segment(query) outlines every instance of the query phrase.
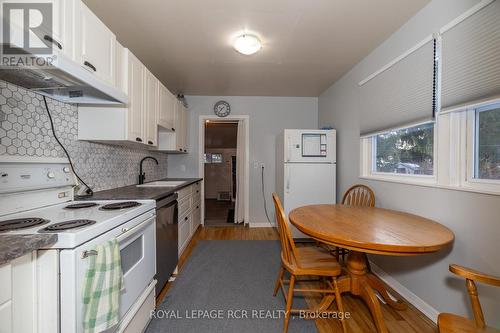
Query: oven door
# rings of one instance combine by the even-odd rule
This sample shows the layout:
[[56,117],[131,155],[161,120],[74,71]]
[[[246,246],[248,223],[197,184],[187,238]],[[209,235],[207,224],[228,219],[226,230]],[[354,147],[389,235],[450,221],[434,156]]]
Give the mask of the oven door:
[[84,254],[91,250],[97,245],[111,239],[116,238],[120,245],[121,263],[124,279],[124,287],[120,296],[120,319],[122,319],[153,279],[156,272],[155,237],[155,212],[149,212],[110,231],[96,238],[73,250],[62,250],[60,256],[61,282],[61,332],[82,332],[83,311],[82,294],[85,273],[88,267],[89,260]]

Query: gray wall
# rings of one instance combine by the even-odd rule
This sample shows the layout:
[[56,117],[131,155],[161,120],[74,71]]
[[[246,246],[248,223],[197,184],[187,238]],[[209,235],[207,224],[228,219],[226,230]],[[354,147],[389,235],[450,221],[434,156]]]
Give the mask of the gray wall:
[[[133,184],[137,183],[139,160],[145,156],[152,155],[156,157],[160,163],[158,167],[149,161],[144,163],[148,181],[167,177],[167,155],[160,153],[152,153],[145,150],[127,148],[77,140],[77,106],[71,105],[48,99],[48,103],[54,122],[57,135],[68,151],[81,178],[96,191]],[[56,157],[65,157],[64,153],[53,137],[42,97],[18,87],[0,80],[0,161],[3,155],[16,156],[26,156],[34,159]]]
[[266,223],[261,190],[261,168],[254,169],[254,162],[265,163],[266,200],[269,214],[273,214],[273,208],[271,193],[274,189],[275,179],[275,144],[277,135],[287,128],[316,128],[318,123],[317,110],[317,98],[305,97],[246,97],[188,96],[187,101],[189,105],[189,155],[170,155],[168,173],[169,177],[198,177],[198,132],[200,115],[213,115],[213,105],[219,100],[223,99],[230,103],[232,115],[249,115],[250,165],[249,214],[250,222],[257,223]]
[[[357,83],[432,33],[480,1],[473,0],[434,0],[354,68],[322,94],[319,99],[319,126],[332,125],[338,130],[338,195],[353,183],[366,183],[374,189],[378,206],[415,213],[438,221],[447,226],[455,232],[456,238],[453,248],[434,255],[422,257],[397,258],[378,256],[371,257],[379,266],[407,288],[440,312],[452,312],[460,314],[470,314],[468,301],[466,297],[464,282],[448,273],[448,264],[457,263],[490,273],[500,275],[500,196],[494,196],[434,188],[399,184],[377,181],[360,181],[359,176],[359,119],[360,113]],[[490,287],[480,286],[479,291],[487,319],[490,325],[500,326],[500,290]]]

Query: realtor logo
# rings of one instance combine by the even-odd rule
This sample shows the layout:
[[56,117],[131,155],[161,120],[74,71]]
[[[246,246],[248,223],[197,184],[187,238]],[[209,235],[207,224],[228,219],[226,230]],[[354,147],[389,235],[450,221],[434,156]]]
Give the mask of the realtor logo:
[[52,3],[36,3],[12,2],[2,1],[2,51],[4,55],[21,55],[30,54],[43,55],[52,54],[52,42],[51,44],[53,14]]

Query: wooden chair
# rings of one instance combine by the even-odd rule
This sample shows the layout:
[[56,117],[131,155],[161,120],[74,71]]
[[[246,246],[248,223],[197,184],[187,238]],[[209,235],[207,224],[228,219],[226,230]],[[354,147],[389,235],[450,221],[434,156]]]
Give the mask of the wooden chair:
[[453,264],[449,266],[449,270],[453,273],[466,279],[466,286],[471,302],[473,312],[474,320],[471,320],[457,315],[446,313],[439,314],[438,319],[438,327],[440,333],[473,333],[477,332],[486,333],[499,333],[500,330],[491,327],[487,327],[485,322],[476,287],[475,281],[495,286],[500,287],[500,277],[496,277],[489,275],[464,267]]
[[[275,297],[280,287],[286,300],[284,332],[288,331],[289,320],[292,313],[334,313],[334,311],[328,311],[321,306],[317,309],[312,310],[296,309],[292,309],[293,298],[294,292],[303,292],[318,293],[331,296],[334,294],[338,309],[342,314],[344,311],[340,293],[337,284],[337,278],[341,273],[341,267],[334,257],[327,251],[320,247],[296,247],[293,239],[291,230],[279,198],[274,192],[273,197],[279,230],[281,249],[281,265],[278,277],[276,281],[274,292]],[[306,277],[318,277],[324,279],[328,289],[304,289],[294,288],[298,277]],[[284,280],[285,269],[290,275],[290,280]],[[345,320],[341,320],[343,331],[347,331]],[[284,284],[289,284],[288,292],[285,292]]]
[[[343,205],[356,206],[375,207],[375,196],[373,191],[370,187],[361,184],[357,184],[350,187],[344,194],[341,202]],[[339,260],[341,257],[344,262],[345,258],[349,251],[346,249],[339,248],[337,247],[329,246],[330,252]]]

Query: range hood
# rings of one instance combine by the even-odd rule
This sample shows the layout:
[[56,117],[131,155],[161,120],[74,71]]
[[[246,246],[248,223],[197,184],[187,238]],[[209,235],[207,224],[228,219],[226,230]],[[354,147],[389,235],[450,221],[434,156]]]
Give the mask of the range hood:
[[[29,90],[46,96],[65,103],[76,104],[92,104],[96,105],[111,104],[115,104],[120,105],[128,103],[128,96],[120,90],[100,80],[92,73],[75,62],[66,58],[58,53],[51,65],[42,68],[38,68],[30,66],[20,66],[12,67],[0,66],[0,79]],[[33,55],[29,57],[37,57]]]

